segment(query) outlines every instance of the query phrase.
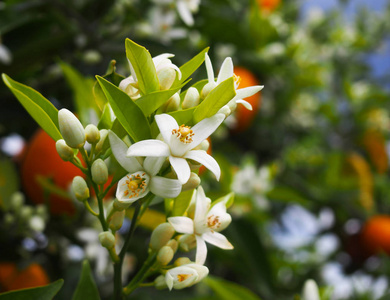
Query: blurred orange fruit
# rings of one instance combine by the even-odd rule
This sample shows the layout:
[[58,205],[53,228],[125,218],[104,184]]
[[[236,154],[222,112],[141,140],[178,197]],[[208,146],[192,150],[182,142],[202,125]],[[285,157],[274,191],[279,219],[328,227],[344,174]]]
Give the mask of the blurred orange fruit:
[[[37,180],[40,177],[49,178],[57,186],[63,190],[67,191],[72,182],[73,178],[78,175],[85,178],[84,173],[71,163],[63,161],[58,154],[55,147],[55,141],[43,130],[40,128],[32,138],[25,152],[21,165],[21,181],[26,194],[31,201],[36,204],[44,203],[45,199],[44,190]],[[54,215],[66,214],[72,216],[75,212],[75,206],[71,199],[57,195],[51,194],[49,195],[50,212]],[[106,198],[112,196],[115,191],[114,187],[107,193]],[[105,187],[111,182],[112,177],[111,175]],[[91,195],[95,195],[92,190]]]
[[[54,140],[43,130],[39,129],[31,139],[25,153],[21,166],[21,179],[24,190],[29,199],[36,204],[43,203],[45,199],[44,190],[37,180],[40,177],[50,178],[55,185],[64,190],[68,190],[70,184],[75,176],[83,176],[83,173],[75,166],[69,162],[63,161],[57,153]],[[50,210],[53,215],[64,214],[72,215],[75,211],[75,207],[71,200],[60,196],[51,194],[49,197]]]
[[[254,119],[261,104],[261,93],[257,93],[247,98],[243,99],[248,102],[252,105],[252,110],[246,109],[242,104],[238,104],[235,114],[236,120],[237,121],[234,128],[233,126],[233,131],[237,132],[241,132],[245,130],[250,126]],[[235,67],[234,70],[235,75],[240,77],[239,89],[251,86],[260,85],[258,80],[253,73],[246,69],[242,67]]]
[[260,8],[263,10],[270,12],[274,11],[279,5],[280,4],[280,0],[257,0],[257,2]]
[[368,220],[365,224],[362,230],[362,236],[363,244],[371,254],[376,254],[382,252],[384,252],[390,255],[390,216],[386,215],[375,215]]
[[0,263],[0,285],[3,291],[8,291],[22,289],[27,288],[31,288],[46,285],[50,283],[48,276],[44,269],[39,265],[35,263],[30,264],[26,269],[22,270],[18,270],[16,264],[11,262]]

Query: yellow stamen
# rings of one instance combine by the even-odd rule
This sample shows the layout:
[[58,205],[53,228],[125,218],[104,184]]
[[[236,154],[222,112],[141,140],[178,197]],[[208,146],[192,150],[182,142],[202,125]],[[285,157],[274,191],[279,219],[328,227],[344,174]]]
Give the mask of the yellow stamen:
[[194,274],[178,274],[177,277],[178,281],[181,282],[182,282],[192,276]]
[[187,143],[191,143],[193,141],[192,138],[194,135],[193,130],[192,132],[191,127],[187,126],[186,127],[183,123],[178,129],[173,129],[171,134],[176,135],[176,136],[181,142],[187,144]]
[[216,216],[212,215],[207,218],[207,225],[209,228],[218,229],[221,225],[221,223],[219,219],[219,216]]
[[[124,197],[128,196],[129,198],[138,197],[140,193],[145,191],[146,187],[146,183],[144,178],[143,178],[138,174],[136,175],[127,175],[128,180],[126,180],[125,186],[126,184],[127,188],[124,192]],[[141,175],[143,176],[146,174],[144,173]]]

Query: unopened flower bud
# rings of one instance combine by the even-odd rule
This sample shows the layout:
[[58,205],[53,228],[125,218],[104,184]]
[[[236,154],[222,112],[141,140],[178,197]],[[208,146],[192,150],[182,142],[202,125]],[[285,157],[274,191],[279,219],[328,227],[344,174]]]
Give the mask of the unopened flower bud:
[[227,106],[229,105],[226,105],[222,107],[217,113],[224,114],[226,118],[227,117],[231,114],[231,111],[229,107]]
[[190,264],[192,263],[190,259],[187,257],[179,257],[179,258],[175,260],[174,265],[175,266],[179,266],[183,265]]
[[157,257],[157,261],[163,266],[165,266],[169,264],[169,263],[172,259],[174,255],[174,252],[171,247],[167,246],[163,246],[158,252]]
[[171,247],[174,253],[176,253],[178,249],[178,242],[174,239],[172,239],[165,245]]
[[15,192],[11,195],[10,208],[15,211],[16,211],[23,206],[25,199],[25,198],[24,194],[18,191],[16,192]]
[[100,139],[98,143],[96,145],[95,149],[96,153],[100,152],[102,150],[103,146],[103,145],[108,134],[108,130],[104,129],[100,130]]
[[166,285],[165,276],[163,275],[158,276],[154,281],[154,284],[155,288],[160,290],[163,289],[167,288],[167,283]]
[[99,142],[100,138],[100,132],[98,128],[94,125],[92,124],[90,124],[86,126],[85,130],[85,134],[87,142],[91,144],[95,144]]
[[215,88],[216,84],[212,82],[210,82],[206,84],[203,88],[201,92],[201,98],[204,99],[205,99],[210,92]]
[[117,211],[112,215],[109,226],[112,231],[116,231],[120,229],[122,226],[125,215],[125,211],[123,210],[121,211]]
[[207,152],[210,146],[210,141],[209,143],[208,139],[206,139],[202,141],[199,146],[200,146],[200,150],[203,150]]
[[80,201],[84,201],[88,199],[90,195],[90,192],[86,182],[81,176],[76,176],[73,178],[72,185],[72,190],[75,195],[76,199]]
[[72,148],[67,145],[64,139],[61,139],[56,142],[56,148],[57,152],[61,158],[61,159],[65,161],[69,161],[73,159],[74,155],[74,152]]
[[160,90],[168,90],[172,85],[175,80],[176,76],[176,71],[172,68],[166,67],[159,71],[157,74],[159,80],[160,86]]
[[192,172],[191,172],[189,180],[182,186],[182,191],[192,190],[193,189],[197,188],[200,184],[201,180],[199,176],[196,173]]
[[187,91],[183,101],[182,104],[182,109],[185,109],[194,107],[198,105],[200,100],[200,96],[198,91],[196,88],[192,87],[190,87]]
[[119,199],[115,199],[113,203],[113,209],[115,209],[117,211],[122,211],[128,208],[131,204],[132,203],[124,203],[117,200]]
[[107,182],[108,178],[108,169],[105,163],[102,159],[98,159],[94,161],[91,168],[92,179],[96,184],[101,185],[105,184]]
[[151,236],[150,245],[149,245],[152,250],[156,251],[158,250],[167,244],[172,237],[174,235],[175,231],[172,225],[166,222],[165,223],[159,224],[153,231]]
[[115,247],[115,237],[112,233],[108,231],[104,231],[99,234],[99,240],[102,246],[108,249],[111,249]]
[[85,134],[83,126],[77,118],[73,113],[66,109],[61,109],[58,113],[59,128],[63,138],[68,146],[77,149],[83,146],[85,142]]
[[191,250],[196,247],[196,240],[194,235],[184,234],[186,235],[181,236],[178,241],[180,250],[187,252]]
[[43,219],[39,216],[35,215],[36,216],[31,217],[29,221],[29,226],[31,229],[32,230],[37,232],[41,232],[43,231],[45,227],[45,223]]
[[177,93],[176,93],[165,103],[164,107],[163,112],[169,112],[176,111],[179,109],[180,105],[180,95]]

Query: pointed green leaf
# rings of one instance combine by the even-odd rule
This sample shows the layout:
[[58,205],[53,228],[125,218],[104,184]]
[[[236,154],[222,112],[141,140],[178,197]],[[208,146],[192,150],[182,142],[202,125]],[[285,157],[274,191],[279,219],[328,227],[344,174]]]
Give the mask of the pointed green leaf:
[[58,128],[58,110],[45,98],[39,93],[33,89],[29,87],[19,83],[13,80],[5,74],[2,75],[3,80],[8,87],[15,96],[27,111],[38,124],[56,141],[62,138]]
[[198,54],[195,56],[190,60],[181,66],[180,69],[182,76],[180,80],[176,77],[174,84],[171,86],[175,87],[183,82],[197,70],[204,61],[205,59],[205,53],[207,53],[209,49],[209,47],[207,47]]
[[213,206],[220,202],[225,202],[226,204],[226,208],[228,208],[233,204],[234,200],[234,198],[235,194],[232,192],[224,196],[217,199],[218,200],[213,201],[212,206]]
[[94,81],[92,78],[88,78],[84,77],[81,73],[71,66],[63,62],[60,62],[60,65],[63,72],[66,80],[71,88],[72,88],[76,110],[79,115],[81,120],[83,124],[91,123],[90,116],[90,110],[93,109],[97,113],[101,113],[95,101],[93,91]]
[[156,69],[149,51],[145,48],[137,44],[129,39],[126,39],[125,46],[126,44],[126,55],[132,66],[135,72],[140,90],[143,96],[144,95],[160,90]]
[[220,300],[243,300],[241,299],[250,300],[261,300],[258,296],[252,292],[247,288],[239,285],[235,283],[212,276],[207,276],[203,282],[209,286],[215,293]]
[[0,300],[25,300],[29,299],[44,300],[52,300],[53,298],[58,292],[61,288],[64,280],[60,279],[48,285],[40,287],[11,291],[6,293],[0,294]]
[[193,117],[195,110],[196,112],[196,107],[191,107],[193,108],[185,109],[186,110],[175,111],[168,114],[170,115],[175,118],[175,119],[179,125],[183,124],[191,126],[193,125]]
[[174,199],[174,202],[172,210],[172,216],[183,216],[184,214],[187,210],[191,202],[192,197],[194,192],[194,190],[188,190],[190,191],[185,191],[180,194],[179,196]]
[[194,119],[195,123],[197,123],[205,118],[211,117],[216,114],[219,110],[221,108],[234,98],[235,94],[236,96],[234,85],[234,81],[232,77],[227,79],[221,83],[211,91],[203,101],[197,107],[194,113]]
[[175,88],[167,90],[154,92],[141,97],[135,101],[138,106],[140,107],[143,112],[145,116],[147,116],[151,114],[155,111],[167,101],[187,83],[188,81],[184,83]]
[[[109,129],[112,127],[113,123],[113,122],[111,119],[112,115],[111,108],[109,103],[106,103],[106,105],[104,105],[103,111],[102,113],[97,127],[100,129]],[[100,89],[100,84],[99,87]]]
[[72,298],[72,300],[96,300],[100,299],[99,293],[95,282],[92,275],[90,266],[87,260],[84,260],[81,274],[80,279],[75,292]]
[[116,116],[119,121],[130,136],[135,142],[146,139],[150,139],[151,137],[150,127],[148,122],[142,111],[132,99],[124,92],[114,85],[103,78],[99,76],[96,77]]

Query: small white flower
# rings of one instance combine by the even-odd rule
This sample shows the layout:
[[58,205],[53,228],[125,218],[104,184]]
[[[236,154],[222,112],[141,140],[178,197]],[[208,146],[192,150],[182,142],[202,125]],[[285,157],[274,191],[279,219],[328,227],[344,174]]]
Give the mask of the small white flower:
[[155,157],[168,157],[172,167],[176,173],[179,181],[184,184],[189,180],[191,172],[190,168],[186,159],[194,160],[208,168],[216,177],[219,181],[220,173],[220,168],[216,160],[203,150],[192,150],[213,133],[223,121],[225,116],[221,114],[217,114],[212,117],[204,119],[191,128],[183,125],[179,126],[175,119],[171,116],[167,114],[155,115],[155,119],[161,133],[163,140],[146,140],[138,142],[132,145],[127,152],[127,156],[142,156]]
[[189,26],[193,26],[194,24],[194,20],[192,14],[197,12],[199,7],[200,1],[201,0],[177,0],[177,8],[179,15],[185,24]]
[[181,289],[192,286],[200,281],[208,275],[209,271],[207,267],[197,264],[193,263],[184,265],[168,270],[165,276],[165,281],[169,289],[169,290],[176,289]]
[[178,180],[165,178],[160,176],[156,176],[165,160],[165,157],[147,157],[144,161],[142,166],[135,157],[126,157],[127,145],[110,130],[109,136],[111,147],[114,155],[118,162],[129,174],[120,180],[117,187],[116,196],[119,201],[123,203],[131,203],[145,196],[149,191],[158,196],[165,198],[175,198],[180,194],[182,185]]
[[173,226],[176,232],[186,234],[194,234],[196,239],[197,246],[196,253],[196,263],[200,264],[204,264],[207,254],[206,242],[214,245],[220,248],[228,250],[233,248],[232,244],[228,241],[226,237],[219,232],[226,228],[231,223],[231,216],[226,211],[226,204],[223,200],[210,208],[211,204],[211,200],[206,197],[202,187],[199,187],[197,191],[196,200],[195,212],[193,220],[187,217],[181,216],[168,218],[168,222]]
[[12,55],[9,49],[4,45],[0,43],[0,63],[7,65],[10,65],[12,62]]
[[[132,65],[129,60],[130,71],[132,75],[122,80],[119,85],[119,88],[128,94],[133,100],[137,99],[141,97],[140,92],[138,88],[138,80],[134,69]],[[165,53],[155,57],[152,59],[156,69],[157,74],[165,69],[172,69],[176,71],[179,79],[181,79],[181,72],[179,68],[174,64],[172,62],[169,58],[174,57],[174,54]]]
[[215,87],[225,80],[233,76],[235,80],[235,84],[236,96],[230,101],[243,104],[247,109],[252,110],[252,105],[243,99],[251,96],[263,89],[264,86],[257,85],[239,89],[238,88],[240,82],[240,78],[234,74],[234,69],[232,59],[229,57],[226,58],[222,64],[220,70],[218,74],[217,80],[215,80],[213,68],[211,61],[207,53],[205,55],[205,61],[208,78],[208,84],[212,85],[213,89]]

